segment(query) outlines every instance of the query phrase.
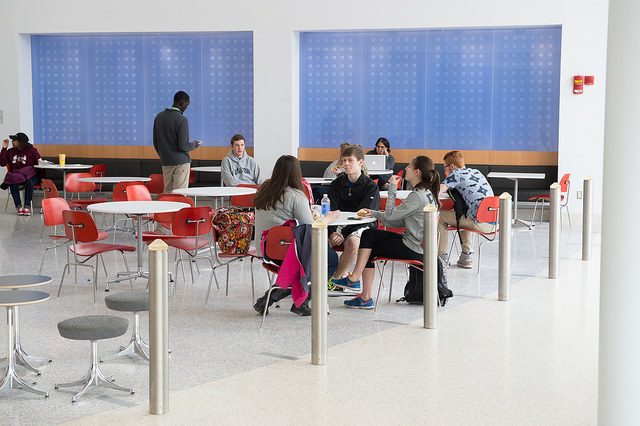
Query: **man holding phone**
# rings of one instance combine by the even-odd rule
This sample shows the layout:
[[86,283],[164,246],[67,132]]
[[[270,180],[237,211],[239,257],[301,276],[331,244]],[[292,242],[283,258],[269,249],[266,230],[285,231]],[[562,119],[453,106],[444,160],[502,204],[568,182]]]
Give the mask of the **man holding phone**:
[[153,136],[154,147],[160,158],[162,166],[164,185],[164,192],[170,193],[175,189],[188,187],[191,161],[190,152],[200,146],[201,141],[189,142],[189,131],[188,120],[183,114],[190,103],[190,97],[185,91],[179,91],[174,96],[173,106],[157,114],[154,121]]

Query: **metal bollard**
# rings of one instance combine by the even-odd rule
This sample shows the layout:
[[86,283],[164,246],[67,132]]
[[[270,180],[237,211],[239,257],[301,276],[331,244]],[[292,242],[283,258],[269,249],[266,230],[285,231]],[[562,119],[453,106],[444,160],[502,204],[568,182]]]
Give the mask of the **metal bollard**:
[[498,299],[501,301],[508,301],[510,297],[511,258],[511,252],[512,240],[511,236],[512,220],[512,198],[509,193],[505,192],[500,195],[499,214],[499,248],[498,271]]
[[438,213],[437,209],[433,204],[429,204],[423,209],[424,215],[423,240],[424,249],[423,256],[423,263],[424,267],[423,278],[423,290],[424,328],[435,329],[437,326],[437,309],[438,305],[437,276],[437,223]]
[[592,191],[593,181],[591,176],[586,176],[584,180],[583,189],[583,218],[582,241],[582,260],[591,260],[592,227]]
[[560,209],[560,186],[557,182],[550,185],[550,198],[549,221],[549,261],[548,278],[555,279],[558,275],[558,271],[560,244],[560,228],[561,224]]
[[328,244],[327,225],[321,218],[313,223],[312,228],[312,340],[312,364],[317,365],[325,365],[327,361],[327,268],[328,261],[327,256]]
[[168,259],[168,245],[158,238],[149,247],[149,263],[150,267],[149,278],[149,296],[150,300],[149,323],[150,342],[149,385],[149,405],[151,414],[163,414],[168,412],[169,394],[168,363]]

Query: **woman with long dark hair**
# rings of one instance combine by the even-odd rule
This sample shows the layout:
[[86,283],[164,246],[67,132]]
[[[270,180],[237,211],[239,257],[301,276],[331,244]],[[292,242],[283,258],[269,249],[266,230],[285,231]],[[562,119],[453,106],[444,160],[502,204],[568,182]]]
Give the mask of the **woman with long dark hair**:
[[[302,224],[310,224],[314,221],[308,198],[305,194],[299,160],[291,155],[283,155],[275,163],[271,178],[265,181],[258,190],[254,199],[255,213],[255,230],[257,251],[261,256],[260,239],[263,231],[282,224],[288,220],[295,219]],[[289,295],[291,290],[277,289],[272,292],[268,305]],[[292,305],[291,311],[301,315],[310,315],[310,309],[306,302],[299,307]],[[262,315],[266,304],[266,294],[254,304],[254,309]],[[329,224],[338,217],[340,211],[333,211],[324,216],[324,221]],[[337,264],[337,254],[331,249],[329,255],[332,264]]]
[[[34,167],[38,164],[40,157],[38,150],[30,143],[27,135],[20,132],[9,137],[12,141],[12,148],[8,149],[9,143],[8,139],[4,139],[0,156],[0,166],[4,166],[9,165],[10,170],[6,175],[4,181],[0,186],[4,189],[10,189],[18,215],[31,216],[31,203],[33,194],[34,186],[40,183],[40,177],[37,171]],[[24,185],[25,191],[25,199],[23,205],[20,195],[20,185]]]
[[[395,159],[391,153],[390,143],[388,139],[381,136],[376,142],[374,149],[367,152],[367,155],[386,155],[386,164],[385,168],[388,170],[393,170],[395,163]],[[378,179],[378,185],[380,190],[384,190],[388,188],[389,175],[372,175],[371,178],[374,179]]]
[[[374,309],[374,303],[371,297],[371,292],[375,271],[373,261],[375,257],[387,257],[414,260],[423,260],[422,240],[423,236],[423,210],[426,205],[432,204],[439,208],[438,196],[440,185],[440,178],[432,160],[425,156],[417,156],[411,160],[405,169],[405,179],[413,184],[414,189],[400,205],[396,206],[395,201],[397,188],[400,178],[394,175],[389,181],[389,191],[385,212],[367,210],[367,214],[381,220],[382,224],[395,228],[405,228],[404,232],[400,233],[376,229],[369,229],[362,234],[355,267],[351,275],[337,280],[333,278],[332,283],[339,287],[357,292],[361,290],[361,294],[355,298],[344,302],[349,308]],[[364,282],[361,288],[360,279]]]

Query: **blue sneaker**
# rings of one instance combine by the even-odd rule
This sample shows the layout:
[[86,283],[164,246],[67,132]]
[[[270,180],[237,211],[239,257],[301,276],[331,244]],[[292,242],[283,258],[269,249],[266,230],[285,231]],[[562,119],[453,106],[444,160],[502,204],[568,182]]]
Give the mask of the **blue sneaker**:
[[374,303],[372,298],[368,299],[369,300],[364,300],[359,296],[353,299],[344,301],[344,303],[347,307],[355,309],[374,309]]
[[361,292],[361,285],[359,280],[355,281],[352,281],[349,276],[342,278],[338,279],[334,278],[331,278],[331,283],[340,288],[354,292]]

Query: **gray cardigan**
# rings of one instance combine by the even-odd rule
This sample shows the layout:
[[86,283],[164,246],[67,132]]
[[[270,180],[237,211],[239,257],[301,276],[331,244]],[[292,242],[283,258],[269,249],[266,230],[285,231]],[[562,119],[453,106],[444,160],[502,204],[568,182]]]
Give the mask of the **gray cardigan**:
[[434,204],[437,208],[437,204],[430,190],[419,189],[413,190],[403,202],[399,206],[395,206],[397,185],[390,184],[385,212],[376,211],[372,211],[372,216],[380,220],[383,225],[396,228],[406,228],[402,233],[402,239],[404,244],[413,251],[419,253],[423,253],[422,241],[423,239],[424,215],[423,208],[429,204]]
[[296,219],[302,224],[309,224],[313,223],[313,219],[310,207],[309,200],[304,193],[298,190],[288,187],[285,191],[284,198],[284,202],[278,201],[274,210],[267,210],[255,209],[255,244],[259,255],[261,256],[260,243],[262,232],[275,226],[279,226],[290,219]]

